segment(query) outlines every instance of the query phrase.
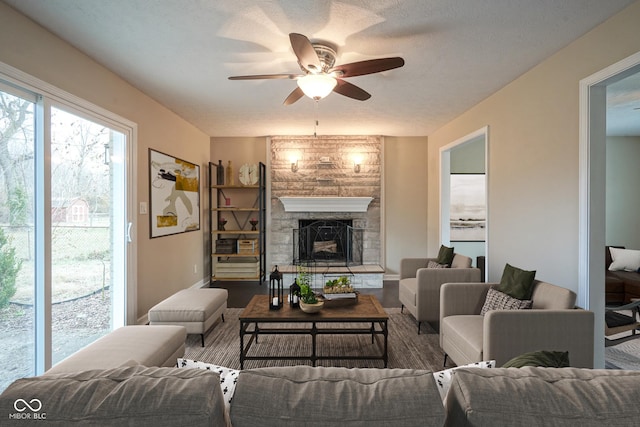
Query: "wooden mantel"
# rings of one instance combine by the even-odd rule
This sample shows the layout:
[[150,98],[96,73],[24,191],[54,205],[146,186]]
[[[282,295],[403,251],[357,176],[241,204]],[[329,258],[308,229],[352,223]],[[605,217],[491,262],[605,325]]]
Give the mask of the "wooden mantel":
[[283,205],[286,212],[366,212],[370,203],[374,199],[370,197],[283,197],[278,197]]

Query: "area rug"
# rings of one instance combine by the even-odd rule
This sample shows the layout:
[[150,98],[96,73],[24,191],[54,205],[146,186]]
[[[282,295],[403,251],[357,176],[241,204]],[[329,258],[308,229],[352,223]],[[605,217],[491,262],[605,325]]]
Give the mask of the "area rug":
[[640,370],[640,339],[633,339],[605,348],[605,368],[611,369]]
[[[413,317],[406,312],[401,314],[399,308],[386,308],[389,315],[388,354],[388,368],[399,368],[423,369],[437,371],[442,369],[444,354],[440,348],[437,333],[427,325],[423,324],[419,336],[417,332],[417,324]],[[228,308],[224,314],[225,321],[216,323],[205,338],[205,347],[201,347],[200,335],[188,335],[185,358],[224,366],[235,369],[240,369],[239,357],[240,353],[239,322],[238,317],[242,310],[237,308]],[[320,335],[317,339],[319,355],[344,355],[353,356],[379,354],[379,349],[376,344],[372,344],[370,335]],[[253,343],[250,351],[251,355],[290,355],[311,354],[311,337],[303,335],[262,335],[257,343]],[[363,367],[382,368],[384,363],[380,360],[321,360],[316,364],[323,366]],[[297,364],[312,364],[307,360],[266,361],[258,360],[247,360],[244,368],[272,366],[289,366]]]

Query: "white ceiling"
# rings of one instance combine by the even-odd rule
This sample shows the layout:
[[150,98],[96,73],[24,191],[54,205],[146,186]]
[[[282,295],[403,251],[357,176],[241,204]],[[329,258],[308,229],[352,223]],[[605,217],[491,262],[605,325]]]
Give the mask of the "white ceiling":
[[[3,0],[104,65],[211,136],[248,136],[313,134],[316,113],[319,120],[318,134],[374,134],[404,136],[428,135],[622,9],[635,0],[349,0],[337,1],[291,0]],[[228,81],[230,75],[300,72],[287,35],[298,31],[312,39],[328,40],[338,46],[337,64],[399,55],[407,61],[405,67],[377,74],[350,78],[350,82],[370,92],[373,98],[363,102],[332,93],[315,107],[312,100],[304,98],[289,107],[281,104],[296,85],[290,80]]]

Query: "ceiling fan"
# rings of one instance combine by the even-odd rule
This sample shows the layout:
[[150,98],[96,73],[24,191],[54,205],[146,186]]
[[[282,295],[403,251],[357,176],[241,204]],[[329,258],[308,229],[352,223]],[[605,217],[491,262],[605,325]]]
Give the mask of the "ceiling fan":
[[312,43],[305,35],[290,32],[289,36],[291,44],[303,74],[295,74],[289,73],[256,75],[234,76],[229,77],[230,80],[285,79],[297,80],[297,86],[284,101],[284,105],[291,105],[305,95],[317,101],[325,97],[333,91],[347,97],[362,101],[369,99],[371,95],[363,89],[344,80],[344,78],[376,73],[401,67],[405,64],[402,57],[393,57],[368,60],[334,66],[337,54],[334,48],[327,43],[316,42]]

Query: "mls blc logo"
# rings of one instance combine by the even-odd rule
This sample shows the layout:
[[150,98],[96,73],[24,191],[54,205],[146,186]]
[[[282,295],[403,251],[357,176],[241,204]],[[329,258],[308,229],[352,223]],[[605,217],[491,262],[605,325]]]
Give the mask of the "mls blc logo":
[[46,419],[46,413],[40,412],[42,408],[42,403],[39,399],[35,398],[28,401],[20,398],[15,401],[13,406],[17,412],[9,414],[9,419],[21,419],[44,420]]

